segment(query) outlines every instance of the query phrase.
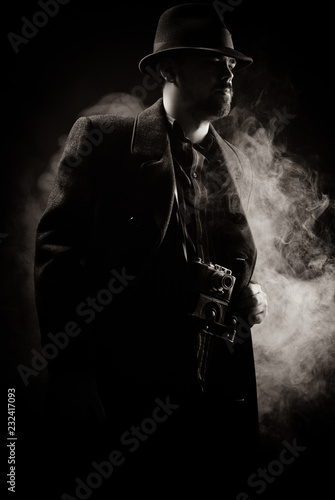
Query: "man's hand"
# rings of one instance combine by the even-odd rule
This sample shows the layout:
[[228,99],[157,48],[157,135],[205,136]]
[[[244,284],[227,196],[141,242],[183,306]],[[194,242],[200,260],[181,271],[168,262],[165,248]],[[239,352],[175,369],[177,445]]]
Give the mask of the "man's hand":
[[250,326],[261,323],[266,316],[268,312],[268,308],[267,297],[265,293],[261,288],[259,284],[250,283],[241,293],[240,298],[238,305],[240,308],[244,309]]

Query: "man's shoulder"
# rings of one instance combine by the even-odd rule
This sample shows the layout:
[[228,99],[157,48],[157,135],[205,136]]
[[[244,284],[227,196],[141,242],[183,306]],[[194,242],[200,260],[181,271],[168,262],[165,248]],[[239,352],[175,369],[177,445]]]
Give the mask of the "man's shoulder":
[[139,112],[126,116],[112,113],[88,115],[82,116],[77,119],[73,125],[73,129],[78,131],[89,128],[92,128],[100,130],[104,133],[109,134],[113,132],[118,132],[122,133],[133,132],[134,124],[136,121],[136,127],[145,130],[145,132],[152,131],[153,126],[158,122],[162,121],[163,111],[163,106],[162,97],[155,102],[155,103]]
[[134,116],[124,116],[113,114],[100,114],[96,115],[90,115],[89,118],[94,126],[99,127],[107,131],[115,129],[122,129],[126,130],[132,127],[136,117]]
[[135,117],[128,117],[111,114],[99,114],[99,115],[80,116],[74,123],[68,136],[65,149],[65,154],[74,155],[78,154],[90,158],[92,152],[100,155],[107,156],[113,153],[115,155],[120,150],[130,150],[131,141]]
[[117,132],[124,133],[132,131],[133,125],[136,117],[128,116],[122,116],[111,114],[99,114],[97,115],[91,115],[79,117],[75,122],[72,128],[72,132],[76,131],[77,133],[90,131],[92,134],[94,130],[99,136],[99,132],[103,134],[110,134],[113,132]]

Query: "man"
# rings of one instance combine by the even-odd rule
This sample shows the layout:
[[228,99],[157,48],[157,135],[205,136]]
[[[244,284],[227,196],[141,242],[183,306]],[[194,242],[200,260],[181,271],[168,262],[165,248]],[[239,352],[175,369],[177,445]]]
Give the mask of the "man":
[[[36,281],[37,301],[43,344],[50,343],[50,332],[61,332],[68,342],[49,363],[52,396],[59,402],[61,411],[84,407],[85,419],[79,410],[74,413],[77,425],[65,431],[51,401],[50,416],[54,415],[53,429],[60,429],[67,444],[71,443],[70,464],[76,456],[75,472],[69,474],[67,487],[74,486],[75,474],[85,476],[92,461],[105,458],[115,447],[122,457],[108,483],[112,492],[118,483],[141,492],[140,482],[145,479],[144,492],[156,492],[158,485],[189,488],[194,474],[199,475],[192,488],[223,483],[238,491],[237,481],[245,479],[257,449],[257,399],[250,326],[261,322],[267,313],[266,294],[251,280],[256,260],[256,251],[245,213],[250,188],[246,160],[236,149],[217,134],[211,122],[228,114],[230,110],[234,72],[250,64],[252,59],[235,50],[229,32],[211,4],[188,4],[171,8],[162,15],[158,24],[153,53],[142,59],[139,66],[142,73],[159,68],[163,81],[162,99],[133,119],[104,115],[80,118],[70,133],[49,202],[38,228],[36,255]],[[93,148],[87,149],[87,138],[100,137]]]

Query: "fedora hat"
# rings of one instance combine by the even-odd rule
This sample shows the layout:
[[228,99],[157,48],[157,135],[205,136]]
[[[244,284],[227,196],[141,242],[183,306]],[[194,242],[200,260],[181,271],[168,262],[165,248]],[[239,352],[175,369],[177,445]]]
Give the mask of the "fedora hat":
[[236,66],[234,71],[238,71],[247,67],[253,62],[253,59],[234,49],[234,47],[231,35],[222,19],[216,11],[213,4],[191,3],[173,7],[165,11],[159,19],[156,31],[153,48],[153,52],[140,60],[139,64],[139,68],[142,73],[147,73],[146,67],[153,68],[163,56],[182,51],[201,51],[219,53],[236,59]]

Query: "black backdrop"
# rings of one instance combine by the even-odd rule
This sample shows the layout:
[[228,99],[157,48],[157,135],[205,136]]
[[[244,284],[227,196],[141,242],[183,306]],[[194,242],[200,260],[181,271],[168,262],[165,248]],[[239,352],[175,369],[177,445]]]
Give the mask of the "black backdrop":
[[[143,78],[137,67],[138,61],[151,50],[157,20],[163,10],[180,2],[167,1],[153,2],[126,1],[118,2],[72,0],[59,7],[59,12],[48,20],[28,42],[19,44],[17,54],[7,36],[9,32],[21,35],[23,16],[30,20],[41,8],[35,0],[4,5],[2,36],[3,47],[2,138],[0,235],[2,320],[0,325],[3,357],[2,366],[6,369],[1,396],[1,407],[5,415],[7,387],[15,386],[22,399],[22,413],[17,415],[18,425],[25,429],[38,412],[44,385],[44,377],[24,388],[16,368],[18,364],[28,362],[32,347],[39,349],[39,336],[34,305],[32,279],[32,262],[35,227],[45,199],[41,196],[37,182],[59,147],[58,138],[68,132],[80,112],[110,92],[132,93],[135,86],[143,86]],[[333,57],[331,4],[324,2],[244,0],[232,3],[225,17],[236,47],[253,57],[255,61],[247,76],[236,77],[236,87],[242,91],[245,100],[255,101],[263,90],[266,105],[296,115],[285,129],[285,138],[291,150],[309,158],[317,158],[315,164],[321,176],[322,190],[334,200],[335,190],[333,170],[332,127],[334,108],[332,67]],[[329,435],[325,434],[317,451],[311,451],[296,474],[302,482],[304,465],[309,472],[320,459],[324,465]],[[143,106],[151,105],[159,96],[159,89],[147,91]],[[317,467],[318,485],[331,479]],[[290,489],[284,493],[290,499]]]

